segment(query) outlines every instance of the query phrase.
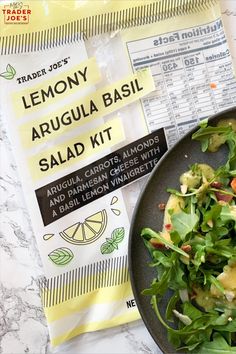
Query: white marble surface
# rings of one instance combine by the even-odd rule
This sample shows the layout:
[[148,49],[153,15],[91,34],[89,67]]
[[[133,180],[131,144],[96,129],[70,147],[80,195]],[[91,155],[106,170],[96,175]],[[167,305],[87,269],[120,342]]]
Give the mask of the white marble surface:
[[[161,352],[152,339],[141,320],[106,330],[82,335],[72,340],[58,349],[52,349],[50,345],[48,331],[39,295],[37,284],[37,279],[42,273],[42,267],[24,200],[14,157],[4,126],[0,123],[0,247],[0,354],[22,354],[26,353],[37,354],[67,353],[71,354],[78,353],[84,354],[93,353],[127,353],[160,354]],[[234,62],[236,64],[236,0],[221,0],[222,13]]]

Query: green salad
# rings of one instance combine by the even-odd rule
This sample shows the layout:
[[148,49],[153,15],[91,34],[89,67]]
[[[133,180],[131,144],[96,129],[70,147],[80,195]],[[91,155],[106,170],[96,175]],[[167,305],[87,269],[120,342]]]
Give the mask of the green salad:
[[[164,214],[163,230],[155,231],[150,228],[144,228],[140,233],[151,255],[152,260],[150,266],[157,270],[156,277],[148,288],[143,290],[143,294],[151,296],[151,303],[159,320],[167,329],[168,339],[176,349],[194,353],[210,354],[219,353],[236,353],[236,119],[220,121],[216,127],[208,126],[207,121],[202,122],[200,128],[192,135],[192,139],[197,140],[201,142],[202,151],[216,151],[225,143],[228,147],[228,156],[224,165],[214,169],[210,165],[197,162],[179,177],[180,186],[178,190],[168,188],[170,195],[166,205],[160,204]],[[162,298],[166,295],[169,290],[168,303],[164,312],[161,305]]]

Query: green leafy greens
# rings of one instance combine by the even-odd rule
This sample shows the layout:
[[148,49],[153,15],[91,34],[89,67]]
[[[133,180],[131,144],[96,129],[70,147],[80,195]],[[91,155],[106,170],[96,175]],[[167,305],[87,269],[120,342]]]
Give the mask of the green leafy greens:
[[[167,328],[168,338],[175,348],[199,354],[236,353],[236,177],[236,119],[220,121],[216,127],[208,126],[207,121],[202,122],[200,128],[193,134],[192,138],[201,142],[202,151],[216,151],[225,143],[228,147],[228,154],[226,164],[214,170],[210,166],[196,163],[180,177],[180,190],[168,189],[169,194],[174,196],[181,207],[165,210],[163,231],[157,232],[147,227],[142,230],[141,235],[152,259],[150,266],[156,268],[157,274],[149,288],[143,290],[143,294],[151,297],[151,304],[160,322]],[[167,291],[171,292],[164,315],[162,309],[163,299]],[[171,223],[165,224],[165,220],[171,220]]]

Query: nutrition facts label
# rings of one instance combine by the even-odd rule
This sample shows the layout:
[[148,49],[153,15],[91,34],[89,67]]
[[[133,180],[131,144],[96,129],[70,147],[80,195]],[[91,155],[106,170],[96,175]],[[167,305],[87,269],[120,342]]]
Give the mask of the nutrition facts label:
[[173,145],[177,140],[202,119],[220,111],[236,105],[236,81],[234,76],[231,58],[221,20],[219,19],[213,22],[200,26],[163,34],[139,40],[128,42],[127,46],[131,62],[134,70],[150,66],[155,83],[156,90],[141,100],[147,125],[150,132],[164,126],[169,147]]

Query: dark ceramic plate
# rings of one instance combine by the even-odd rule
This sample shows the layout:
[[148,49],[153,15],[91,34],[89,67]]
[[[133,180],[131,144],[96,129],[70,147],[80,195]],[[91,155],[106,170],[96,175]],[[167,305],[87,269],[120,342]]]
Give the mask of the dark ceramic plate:
[[[157,318],[150,304],[150,297],[141,294],[142,290],[150,286],[153,279],[156,275],[155,270],[147,265],[150,261],[150,256],[147,250],[144,246],[143,241],[140,236],[141,229],[144,227],[150,227],[158,231],[162,229],[163,219],[163,212],[158,209],[158,203],[166,203],[169,195],[166,191],[166,188],[179,188],[179,176],[188,169],[188,166],[196,162],[201,163],[208,163],[214,168],[224,164],[227,154],[227,149],[224,145],[217,153],[202,153],[200,143],[192,140],[191,137],[196,128],[185,136],[172,148],[165,154],[155,167],[145,185],[139,198],[133,215],[130,232],[129,243],[129,267],[133,292],[141,316],[148,330],[157,344],[165,354],[174,354],[176,351],[167,340],[166,330]],[[208,120],[211,125],[216,125],[220,119],[231,118],[236,118],[236,108],[216,114]],[[165,309],[168,293],[162,305],[163,310]]]

